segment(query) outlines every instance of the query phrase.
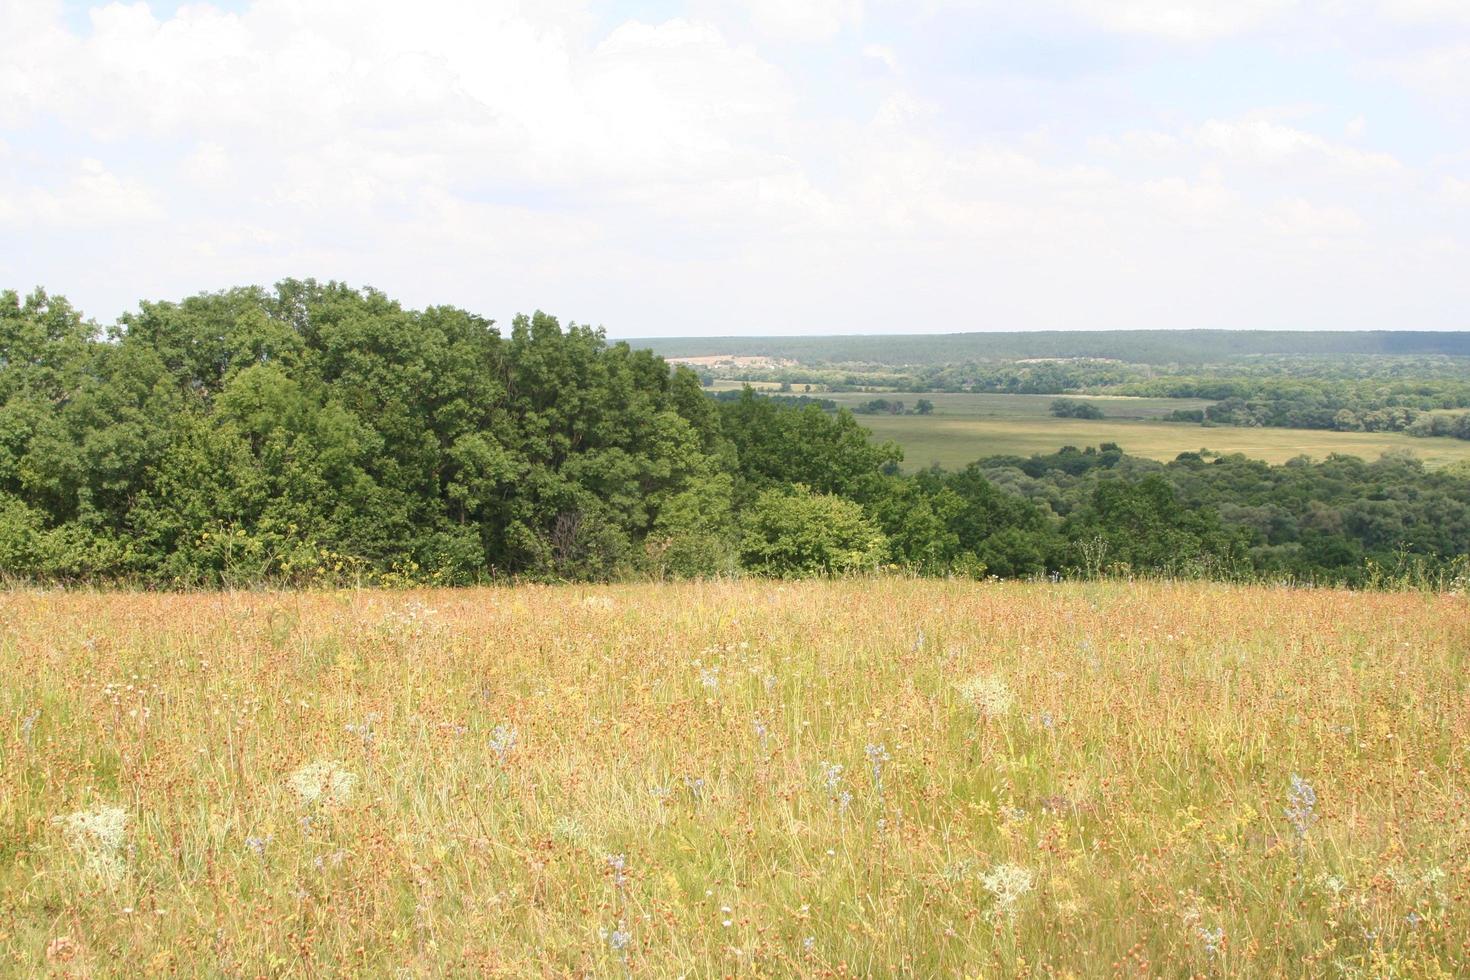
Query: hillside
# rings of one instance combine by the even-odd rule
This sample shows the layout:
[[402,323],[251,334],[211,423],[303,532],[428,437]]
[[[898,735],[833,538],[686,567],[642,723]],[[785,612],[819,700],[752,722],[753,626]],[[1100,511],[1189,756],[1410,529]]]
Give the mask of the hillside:
[[728,355],[739,357],[789,359],[808,364],[833,363],[865,363],[889,365],[927,365],[976,360],[1101,358],[1148,364],[1190,364],[1222,362],[1263,355],[1431,355],[1470,356],[1470,332],[1394,331],[1133,330],[1125,331],[1052,331],[776,337],[707,337],[635,339],[628,342],[666,357],[692,358]]
[[403,592],[140,594],[0,593],[0,850],[0,957],[14,975],[107,973],[117,963],[178,975],[1089,976],[1466,975],[1470,870],[1468,597],[1140,583],[1024,585],[878,579],[826,583],[738,583]]

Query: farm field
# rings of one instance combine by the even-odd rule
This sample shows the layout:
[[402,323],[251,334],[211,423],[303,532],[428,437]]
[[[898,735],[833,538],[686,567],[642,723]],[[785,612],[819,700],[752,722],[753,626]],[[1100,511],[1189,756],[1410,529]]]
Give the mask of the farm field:
[[1371,459],[1393,450],[1410,451],[1432,468],[1470,458],[1470,441],[1445,438],[1417,438],[1399,433],[1363,433],[1314,430],[1199,425],[1113,418],[1098,420],[1010,417],[978,418],[865,415],[858,420],[879,439],[894,440],[904,449],[906,470],[920,469],[936,462],[952,470],[989,455],[1051,453],[1066,445],[1081,447],[1113,442],[1130,454],[1168,461],[1183,452],[1207,448],[1218,453],[1240,453],[1277,464],[1303,454],[1319,459],[1336,452]]
[[1157,583],[1006,584],[881,579],[393,592],[154,594],[0,592],[0,975],[673,976],[1450,976],[1470,973],[1470,779],[1470,597]]
[[922,397],[935,405],[931,418],[1020,418],[1056,420],[1050,410],[1053,402],[1060,398],[1096,405],[1111,419],[1163,419],[1177,410],[1202,409],[1214,403],[1210,400],[1108,396],[994,393],[923,393],[901,392],[876,394],[870,393],[842,392],[815,396],[832,400],[845,407],[854,408],[879,398],[903,402],[910,410]]

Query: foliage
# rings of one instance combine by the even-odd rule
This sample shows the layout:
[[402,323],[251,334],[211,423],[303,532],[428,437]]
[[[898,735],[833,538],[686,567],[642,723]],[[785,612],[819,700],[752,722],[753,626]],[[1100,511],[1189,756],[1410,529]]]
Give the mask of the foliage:
[[1101,419],[1105,417],[1103,410],[1094,403],[1077,399],[1059,398],[1051,402],[1050,411],[1053,416],[1060,418],[1070,418],[1092,420]]
[[800,485],[790,490],[770,489],[761,494],[745,516],[740,548],[743,565],[757,572],[780,576],[836,575],[874,569],[887,558],[888,544],[881,530],[865,516],[861,505],[832,494],[817,494]]
[[[470,312],[443,307],[409,311],[376,291],[289,280],[271,290],[242,289],[141,306],[106,331],[86,321],[62,299],[42,292],[0,295],[0,575],[42,581],[131,582],[153,586],[364,583],[467,583],[507,577],[553,580],[841,573],[891,563],[923,574],[1014,577],[1101,572],[1282,577],[1356,584],[1444,578],[1470,550],[1470,483],[1455,471],[1429,472],[1407,458],[1298,460],[1282,466],[1192,452],[1166,465],[1128,456],[1115,444],[1039,455],[992,457],[954,471],[900,472],[903,455],[830,399],[739,391],[710,396],[692,371],[541,313],[515,318],[506,334]],[[1221,399],[1204,409],[1209,421],[1258,423],[1257,398],[1369,397],[1400,421],[1425,400],[1454,402],[1465,381],[1430,357],[1413,369],[1372,359],[1346,362],[1335,375],[1315,360],[1236,364],[1232,378],[1145,377],[1136,366],[1087,360],[983,366],[981,377],[1040,385],[1102,378]],[[1407,423],[1410,431],[1454,434],[1466,417],[1443,412]],[[1056,427],[1093,414],[1090,402],[1066,397],[1053,402]],[[868,411],[929,414],[934,402],[875,398]]]

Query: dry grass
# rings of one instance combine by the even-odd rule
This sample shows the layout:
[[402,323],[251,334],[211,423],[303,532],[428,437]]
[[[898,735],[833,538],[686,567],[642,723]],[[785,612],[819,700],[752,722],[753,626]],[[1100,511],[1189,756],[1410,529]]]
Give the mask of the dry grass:
[[[1470,602],[1464,597],[1169,585],[986,585],[888,580],[871,582],[167,596],[10,593],[0,603],[0,975],[175,975],[1098,976],[1466,975],[1470,970],[1467,657],[1470,653]],[[100,863],[71,813],[125,811],[124,843]],[[1317,804],[1289,800],[1293,773],[1314,788]]]

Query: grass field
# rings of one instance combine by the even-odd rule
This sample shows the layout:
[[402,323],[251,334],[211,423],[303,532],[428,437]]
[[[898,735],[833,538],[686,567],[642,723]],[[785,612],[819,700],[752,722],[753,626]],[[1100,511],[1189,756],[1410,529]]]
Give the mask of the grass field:
[[[918,469],[936,462],[949,469],[959,468],[988,455],[1052,453],[1066,444],[1082,448],[1112,441],[1131,454],[1168,462],[1181,453],[1206,448],[1219,453],[1240,453],[1277,464],[1303,454],[1319,459],[1336,452],[1372,459],[1393,450],[1414,452],[1432,468],[1470,458],[1470,441],[1445,438],[1421,439],[1398,433],[1361,433],[1169,423],[1160,421],[1174,411],[1202,408],[1212,403],[1204,400],[1091,396],[1064,396],[1097,404],[1108,416],[1101,420],[1058,419],[1050,415],[1050,403],[1060,396],[982,393],[843,392],[813,394],[851,408],[879,398],[901,401],[911,408],[919,398],[928,398],[936,406],[932,415],[862,415],[858,419],[880,439],[893,440],[904,449],[906,470]],[[739,382],[716,383],[738,390]]]
[[861,415],[860,420],[880,440],[894,440],[905,450],[905,469],[923,468],[936,461],[947,468],[959,468],[985,455],[1050,453],[1067,444],[1081,448],[1113,441],[1130,454],[1168,461],[1182,452],[1206,448],[1219,453],[1239,453],[1276,463],[1304,454],[1321,460],[1331,453],[1349,454],[1372,460],[1393,449],[1414,452],[1431,468],[1470,458],[1470,441],[1443,438],[1423,439],[1396,433],[1359,433],[1270,428],[1216,427],[1112,418],[1100,420],[1010,417],[978,418]]
[[739,583],[378,593],[156,595],[0,593],[0,975],[439,976],[1463,976],[1470,972],[1470,671],[1470,598],[1174,584],[976,584],[888,580],[829,583]]
[[911,409],[921,397],[930,400],[935,407],[931,419],[953,418],[976,419],[1014,418],[1057,421],[1049,409],[1059,396],[1096,405],[1111,419],[1163,419],[1176,410],[1201,409],[1214,403],[1208,400],[1193,399],[1141,398],[1117,396],[1071,396],[989,393],[889,393],[881,394],[844,392],[816,395],[850,408],[865,404],[877,398],[902,401]]

